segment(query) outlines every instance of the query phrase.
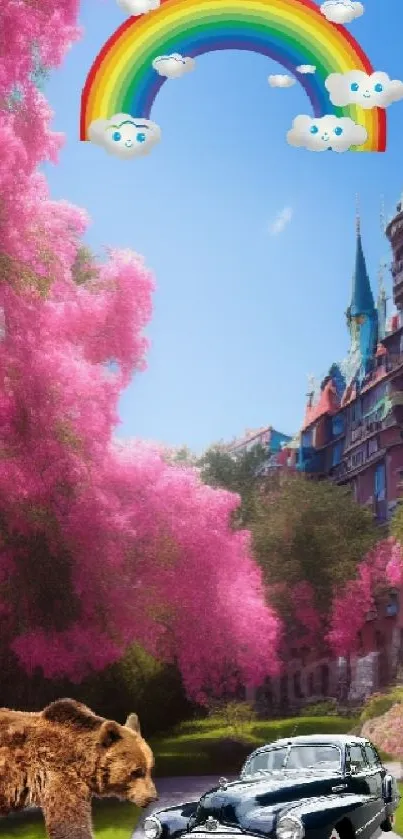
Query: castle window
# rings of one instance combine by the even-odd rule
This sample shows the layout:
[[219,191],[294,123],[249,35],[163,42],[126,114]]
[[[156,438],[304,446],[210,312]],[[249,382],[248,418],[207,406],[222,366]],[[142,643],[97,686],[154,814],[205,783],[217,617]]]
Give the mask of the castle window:
[[374,496],[376,501],[384,501],[386,497],[386,474],[385,463],[383,462],[377,465],[375,470],[374,479]]
[[344,414],[340,414],[332,417],[332,437],[336,437],[340,435],[344,432]]
[[358,399],[353,403],[352,408],[352,421],[356,421],[360,420],[362,415],[361,405],[361,401],[362,400]]
[[357,452],[357,453],[352,455],[351,460],[351,468],[356,468],[362,465],[363,461],[363,453],[362,449]]
[[342,442],[340,441],[334,445],[332,449],[332,467],[335,467],[337,465],[341,462],[342,454]]

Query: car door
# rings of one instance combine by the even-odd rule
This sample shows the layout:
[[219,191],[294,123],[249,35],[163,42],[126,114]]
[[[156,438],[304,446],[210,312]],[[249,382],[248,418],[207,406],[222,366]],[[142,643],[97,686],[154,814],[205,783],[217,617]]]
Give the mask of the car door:
[[369,763],[366,749],[358,743],[347,746],[346,765],[349,780],[348,785],[350,791],[365,798],[361,808],[360,823],[356,831],[361,839],[370,839],[379,827],[385,817],[385,809],[382,794],[382,779],[379,766]]
[[386,774],[386,771],[382,765],[377,753],[371,744],[368,742],[364,744],[364,752],[368,766],[367,776],[370,793],[378,797],[382,803],[383,798],[383,781]]

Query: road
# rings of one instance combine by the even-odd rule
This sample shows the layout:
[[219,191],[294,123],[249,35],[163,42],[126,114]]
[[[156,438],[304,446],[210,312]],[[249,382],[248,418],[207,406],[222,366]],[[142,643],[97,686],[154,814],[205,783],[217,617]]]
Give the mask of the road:
[[[134,839],[144,839],[144,834],[142,829],[142,825],[146,816],[157,810],[180,803],[187,801],[197,800],[203,792],[217,785],[218,776],[206,776],[194,777],[181,777],[157,779],[156,784],[159,796],[159,800],[156,804],[144,811],[131,838]],[[400,764],[395,763],[386,765],[386,767],[392,774],[400,778],[401,772]],[[402,839],[397,834],[391,832],[387,834],[379,834],[388,839]],[[228,780],[233,780],[229,776]]]

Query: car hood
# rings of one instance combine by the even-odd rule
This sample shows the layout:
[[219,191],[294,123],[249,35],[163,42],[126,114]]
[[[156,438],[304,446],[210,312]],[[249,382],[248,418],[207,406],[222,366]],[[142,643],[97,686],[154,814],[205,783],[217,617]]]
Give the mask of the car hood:
[[244,828],[252,828],[252,821],[257,830],[259,819],[267,819],[270,813],[274,816],[280,810],[285,809],[287,804],[304,799],[335,794],[333,787],[340,785],[341,773],[335,772],[312,770],[286,770],[281,772],[267,773],[264,777],[239,780],[228,784],[225,788],[216,788],[205,794],[200,800],[195,816],[194,825],[201,825],[211,816],[224,824],[238,825]]

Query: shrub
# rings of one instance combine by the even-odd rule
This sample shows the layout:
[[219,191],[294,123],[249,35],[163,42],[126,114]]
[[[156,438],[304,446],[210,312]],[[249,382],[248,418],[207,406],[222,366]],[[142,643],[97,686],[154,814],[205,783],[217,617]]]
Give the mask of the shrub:
[[403,702],[403,688],[397,687],[385,693],[375,693],[370,696],[364,705],[360,718],[360,722],[363,723],[371,719],[381,716],[389,710],[394,704]]
[[255,711],[251,705],[245,702],[232,701],[218,708],[215,708],[212,714],[216,720],[221,722],[223,726],[231,729],[237,735],[245,734],[248,727],[256,720],[257,716]]
[[312,704],[305,707],[301,710],[301,716],[308,717],[316,717],[335,716],[338,714],[337,703],[335,699],[328,699],[330,700],[320,701]]

